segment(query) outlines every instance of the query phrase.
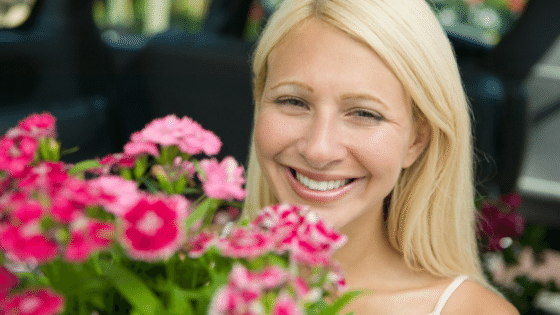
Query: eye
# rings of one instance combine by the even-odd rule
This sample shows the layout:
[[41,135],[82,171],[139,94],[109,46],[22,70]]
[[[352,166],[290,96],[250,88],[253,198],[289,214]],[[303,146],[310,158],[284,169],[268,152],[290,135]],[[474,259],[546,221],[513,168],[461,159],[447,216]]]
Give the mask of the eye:
[[352,111],[351,114],[352,115],[359,118],[360,119],[378,121],[383,121],[384,117],[381,115],[377,113],[371,111],[359,109]]
[[300,107],[305,108],[306,106],[306,104],[301,99],[293,97],[286,97],[284,98],[280,98],[275,100],[275,103],[281,105],[286,105],[296,107]]

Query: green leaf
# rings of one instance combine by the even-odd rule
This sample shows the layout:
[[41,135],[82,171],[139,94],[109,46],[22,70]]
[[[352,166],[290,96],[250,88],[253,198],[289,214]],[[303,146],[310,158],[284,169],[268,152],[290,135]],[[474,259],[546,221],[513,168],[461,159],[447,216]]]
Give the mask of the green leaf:
[[189,216],[187,219],[186,223],[186,227],[187,229],[191,227],[193,223],[203,219],[207,213],[211,210],[215,203],[215,200],[211,198],[206,198]]
[[174,184],[174,192],[178,194],[181,194],[185,189],[187,185],[187,179],[186,175],[182,175],[184,176],[180,176]]
[[119,265],[115,264],[110,265],[106,264],[103,268],[106,275],[113,284],[117,290],[133,307],[138,314],[147,315],[161,315],[164,309],[160,301],[156,296],[146,285],[142,280],[129,270]]
[[147,167],[148,157],[144,155],[136,160],[134,168],[134,175],[135,179],[139,179],[143,176],[147,169]]
[[93,168],[103,167],[102,166],[97,160],[86,160],[80,162],[76,164],[70,169],[69,173],[74,176],[78,174]]
[[128,168],[122,168],[121,167],[120,172],[121,177],[122,177],[127,180],[132,180],[132,173],[130,169]]
[[361,291],[351,291],[346,293],[342,296],[337,299],[333,304],[326,309],[321,312],[320,315],[334,315],[338,314],[340,310],[353,300],[353,299],[364,292]]
[[194,312],[189,301],[189,294],[185,291],[176,286],[173,286],[170,293],[168,309],[170,315],[189,315],[194,314]]

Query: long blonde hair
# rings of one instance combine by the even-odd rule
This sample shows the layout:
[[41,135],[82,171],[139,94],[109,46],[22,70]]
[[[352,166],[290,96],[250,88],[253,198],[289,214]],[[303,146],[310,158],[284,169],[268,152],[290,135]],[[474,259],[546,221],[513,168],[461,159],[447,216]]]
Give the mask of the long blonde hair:
[[[451,277],[461,274],[466,274],[484,285],[488,285],[481,271],[476,240],[476,210],[474,204],[472,145],[469,108],[462,86],[454,54],[448,39],[425,0],[285,0],[268,22],[262,34],[255,52],[253,61],[255,116],[257,116],[267,74],[267,58],[272,49],[281,42],[284,37],[306,19],[315,18],[331,25],[370,47],[396,75],[412,99],[415,120],[424,120],[431,129],[430,141],[424,152],[412,166],[404,170],[392,192],[386,222],[390,242],[403,256],[410,268],[423,269],[437,276]],[[244,214],[250,217],[260,208],[277,202],[262,174],[256,158],[254,144],[252,140],[247,176],[247,196]]]

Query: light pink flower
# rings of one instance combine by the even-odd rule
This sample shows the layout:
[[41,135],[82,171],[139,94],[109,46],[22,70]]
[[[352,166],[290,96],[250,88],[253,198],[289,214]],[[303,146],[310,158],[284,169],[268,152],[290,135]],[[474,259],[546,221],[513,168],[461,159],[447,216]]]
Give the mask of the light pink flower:
[[192,155],[203,153],[210,155],[214,155],[218,153],[221,146],[221,142],[217,136],[211,132],[202,128],[199,124],[188,117],[179,118],[173,114],[162,118],[156,119],[151,122],[134,137],[133,142],[144,142],[154,144],[158,144],[165,147],[176,145],[182,152]]
[[185,233],[183,223],[188,214],[188,202],[183,196],[175,195],[171,197],[146,195],[140,198],[137,203],[122,216],[123,230],[121,237],[121,242],[126,249],[131,257],[141,260],[150,261],[154,261],[170,257],[182,245]]
[[224,256],[230,257],[252,259],[265,254],[274,248],[273,239],[269,233],[258,229],[238,227],[234,227],[227,237],[219,239],[216,245]]
[[106,176],[102,176],[93,180],[89,181],[92,191],[96,198],[96,201],[104,207],[107,211],[116,215],[117,216],[121,216],[128,211],[128,209],[137,203],[141,196],[136,183],[133,181],[126,180],[119,176],[108,175]]
[[304,312],[298,304],[289,293],[284,291],[279,294],[276,300],[273,308],[272,315],[304,315]]
[[159,151],[156,144],[152,142],[142,141],[141,134],[137,132],[131,135],[131,141],[124,145],[124,155],[129,156],[138,156],[142,154],[148,154],[157,157],[159,156]]
[[242,187],[245,181],[243,174],[243,167],[238,165],[234,158],[230,157],[226,157],[220,164],[216,159],[206,159],[201,161],[200,165],[204,172],[204,175],[198,174],[203,184],[203,189],[206,195],[213,198],[228,200],[235,199],[242,200],[245,196],[245,191]]
[[36,155],[38,146],[37,141],[33,138],[27,136],[24,136],[15,138],[4,137],[0,138],[0,171],[4,171],[14,177],[18,178],[23,175],[30,162],[33,161]]
[[53,315],[58,314],[63,311],[64,305],[64,300],[63,296],[57,294],[49,289],[29,289],[21,293],[9,297],[4,309],[6,314],[31,315]]
[[91,253],[98,250],[107,248],[111,245],[112,237],[115,231],[115,227],[109,223],[84,217],[83,217],[73,221],[70,230],[70,240],[64,253],[64,257],[67,261],[80,262],[86,261]]
[[183,134],[180,140],[177,144],[181,151],[193,155],[204,153],[210,156],[217,154],[220,150],[222,144],[219,138],[212,132],[204,129],[199,124],[188,117],[183,117],[181,120]]
[[189,250],[188,255],[192,258],[197,258],[201,256],[212,246],[216,244],[217,237],[214,233],[207,231],[202,231],[189,240]]
[[27,117],[19,122],[17,127],[23,131],[29,136],[35,138],[47,137],[56,138],[56,126],[55,124],[56,120],[54,116],[49,113],[44,112],[46,113],[38,114],[35,113]]
[[165,146],[178,145],[184,133],[183,130],[183,123],[176,115],[168,115],[166,117],[155,119],[146,125],[138,134],[136,141],[144,141]]

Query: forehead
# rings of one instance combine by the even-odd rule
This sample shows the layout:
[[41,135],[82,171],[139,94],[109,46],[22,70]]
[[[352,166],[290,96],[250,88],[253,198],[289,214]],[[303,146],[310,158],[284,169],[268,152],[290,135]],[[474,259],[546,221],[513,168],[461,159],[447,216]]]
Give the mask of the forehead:
[[320,20],[314,18],[305,21],[293,29],[273,48],[268,56],[267,63],[266,86],[271,87],[283,80],[299,80],[315,84],[329,84],[334,87],[344,89],[347,93],[370,92],[386,97],[389,102],[408,102],[407,94],[401,83],[392,71],[376,53],[376,52],[367,45],[344,32]]

